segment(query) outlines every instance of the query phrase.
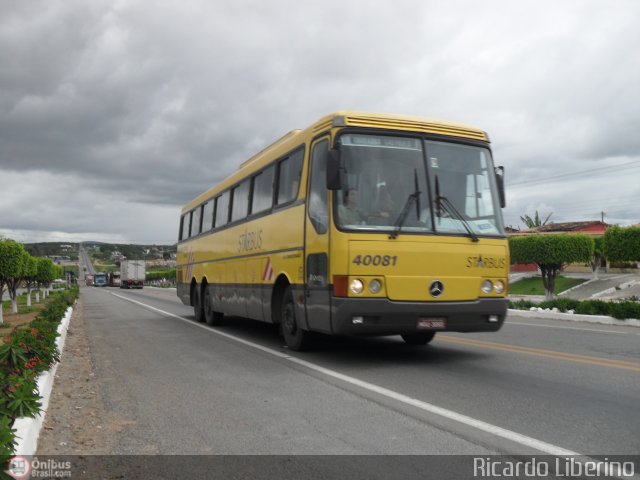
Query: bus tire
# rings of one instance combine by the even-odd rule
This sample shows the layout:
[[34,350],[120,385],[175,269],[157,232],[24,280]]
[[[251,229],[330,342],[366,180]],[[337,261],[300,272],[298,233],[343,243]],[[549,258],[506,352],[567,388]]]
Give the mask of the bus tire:
[[194,310],[194,315],[196,322],[200,323],[204,322],[204,314],[202,306],[201,295],[199,288],[196,283],[193,289],[193,301],[192,299]]
[[204,288],[203,309],[204,316],[206,323],[210,326],[217,326],[221,324],[223,319],[224,314],[221,312],[217,312],[213,310],[214,306],[213,297],[210,286],[206,285]]
[[285,290],[283,295],[280,319],[281,328],[285,342],[288,348],[295,351],[304,351],[308,346],[309,342],[310,332],[302,329],[297,321],[295,313],[295,306],[292,288],[289,284]]
[[419,332],[421,333],[404,334],[400,335],[406,344],[419,346],[428,344],[435,336],[435,332]]

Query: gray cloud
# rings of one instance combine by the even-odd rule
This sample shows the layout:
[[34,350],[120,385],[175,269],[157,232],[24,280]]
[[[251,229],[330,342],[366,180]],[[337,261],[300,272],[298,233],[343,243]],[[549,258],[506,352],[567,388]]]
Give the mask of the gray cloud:
[[[450,119],[478,125],[491,133],[497,163],[507,165],[508,183],[640,159],[640,94],[640,57],[630,54],[629,46],[640,44],[640,32],[633,22],[640,10],[635,0],[612,2],[501,2],[337,1],[314,5],[291,1],[181,2],[65,1],[0,2],[5,14],[0,20],[0,167],[0,228],[100,233],[139,240],[151,231],[164,241],[174,241],[176,226],[168,213],[230,173],[242,161],[291,129],[303,127],[326,113],[340,109],[386,111]],[[610,183],[605,175],[596,190],[603,197],[577,206],[567,201],[568,182],[579,190],[593,187],[581,178],[568,178],[557,198],[553,184],[546,189],[512,186],[505,215],[512,223],[536,206],[553,208],[555,218],[593,215],[616,194],[625,198],[610,206],[619,222],[640,222],[633,206],[640,198],[637,188],[619,189],[637,170],[630,169]],[[121,212],[141,209],[158,222],[155,228]],[[29,188],[15,188],[15,182],[29,184]],[[68,202],[59,192],[73,192]]]

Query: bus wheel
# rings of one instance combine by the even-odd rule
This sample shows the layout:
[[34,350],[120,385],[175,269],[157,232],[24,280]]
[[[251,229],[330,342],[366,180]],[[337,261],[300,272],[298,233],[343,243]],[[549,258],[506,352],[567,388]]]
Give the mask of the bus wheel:
[[205,288],[203,306],[204,316],[206,323],[210,326],[216,326],[221,324],[223,317],[223,313],[219,312],[215,312],[213,309],[213,297],[210,290],[210,286],[208,284]]
[[411,345],[425,345],[431,341],[435,337],[435,332],[421,332],[419,333],[405,334],[401,335],[402,339],[404,340],[406,344]]
[[194,316],[196,321],[200,323],[204,321],[204,314],[202,306],[201,295],[200,290],[196,284],[193,291],[193,298]]
[[302,329],[297,322],[295,314],[295,308],[292,289],[289,285],[285,291],[283,298],[281,316],[281,326],[286,345],[292,350],[297,351],[302,351],[308,346],[310,333]]

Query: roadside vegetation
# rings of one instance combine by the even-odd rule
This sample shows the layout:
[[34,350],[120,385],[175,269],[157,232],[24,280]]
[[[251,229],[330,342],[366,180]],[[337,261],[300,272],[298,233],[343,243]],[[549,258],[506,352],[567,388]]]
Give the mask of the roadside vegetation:
[[541,302],[534,302],[526,300],[511,301],[508,308],[519,310],[530,310],[533,308],[549,309],[550,310],[556,309],[560,312],[587,315],[594,315],[609,316],[619,320],[632,319],[640,319],[640,298],[632,298],[619,301],[587,300],[581,301],[564,298]]
[[[32,257],[22,244],[9,239],[0,238],[0,466],[4,466],[13,452],[16,440],[13,424],[17,417],[35,417],[40,412],[41,402],[36,382],[39,374],[49,369],[60,357],[55,342],[58,335],[57,328],[68,306],[73,304],[78,295],[78,289],[60,291],[48,296],[52,282],[64,273],[63,269],[53,263],[49,257]],[[6,290],[9,294],[9,300],[3,301],[3,295]],[[23,294],[17,293],[23,288],[28,291]],[[35,289],[35,301],[31,298]],[[5,308],[7,312],[5,324],[4,315]]]
[[41,411],[41,399],[37,385],[37,378],[43,372],[51,368],[59,359],[60,353],[55,342],[58,335],[57,328],[67,308],[73,304],[78,296],[78,287],[76,286],[69,290],[62,290],[52,293],[50,297],[41,304],[29,307],[37,312],[34,319],[25,323],[17,322],[13,325],[8,333],[4,333],[0,347],[0,465],[5,465],[14,453],[17,438],[13,423],[17,417],[35,417]]
[[624,228],[613,226],[607,230],[602,240],[596,240],[584,234],[556,234],[546,235],[540,234],[513,236],[509,238],[509,246],[512,263],[521,264],[536,264],[541,273],[545,296],[547,301],[552,301],[556,290],[556,282],[563,268],[569,263],[587,263],[591,265],[594,278],[597,278],[597,269],[603,258],[613,262],[635,262],[640,261],[640,227],[630,227]]
[[560,273],[566,264],[577,262],[590,263],[593,273],[593,278],[597,278],[597,270],[604,257],[612,263],[636,262],[640,260],[640,227],[631,227],[623,228],[615,226],[608,229],[603,237],[595,239],[581,234],[567,234],[514,236],[509,238],[510,251],[512,262],[521,264],[536,263],[543,276],[524,279],[510,285],[510,295],[543,295],[547,298],[541,303],[524,300],[510,302],[510,308],[524,310],[539,308],[579,314],[610,316],[617,319],[640,319],[640,299],[632,297],[627,299],[613,301],[593,300],[580,301],[564,298],[555,298],[556,294],[578,285],[585,280],[562,277]]

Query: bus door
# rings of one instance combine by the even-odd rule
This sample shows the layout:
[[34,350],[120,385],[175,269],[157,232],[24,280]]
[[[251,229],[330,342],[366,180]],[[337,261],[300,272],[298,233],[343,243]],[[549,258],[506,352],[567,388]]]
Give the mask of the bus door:
[[326,184],[326,169],[329,141],[327,137],[314,141],[311,156],[310,175],[305,222],[305,303],[307,323],[310,330],[331,333],[329,272],[329,241],[328,237],[329,227],[328,192]]

